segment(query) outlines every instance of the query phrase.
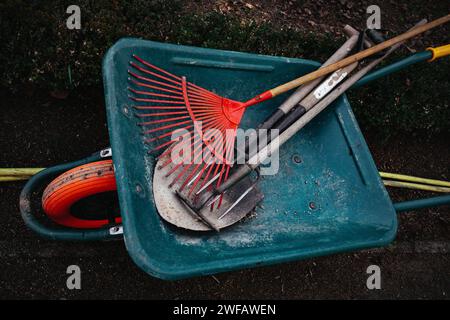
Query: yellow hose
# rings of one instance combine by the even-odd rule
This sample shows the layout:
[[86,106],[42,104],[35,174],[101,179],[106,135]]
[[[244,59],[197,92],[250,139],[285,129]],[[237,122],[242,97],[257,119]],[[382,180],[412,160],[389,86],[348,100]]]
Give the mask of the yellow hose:
[[32,176],[0,176],[0,182],[14,181],[18,181],[27,180]]
[[28,180],[31,176],[46,168],[0,168],[0,182],[15,181]]
[[388,180],[383,180],[384,186],[397,187],[413,189],[428,191],[431,191],[445,193],[450,193],[450,188],[438,186],[428,185],[415,183],[398,181]]
[[0,168],[0,176],[30,176],[35,174],[44,169],[46,168]]
[[384,172],[380,172],[381,177],[384,178],[390,179],[401,180],[411,182],[421,183],[426,184],[433,185],[437,186],[450,187],[450,182],[445,181],[441,180],[430,179],[413,176],[404,175],[400,174],[388,173]]

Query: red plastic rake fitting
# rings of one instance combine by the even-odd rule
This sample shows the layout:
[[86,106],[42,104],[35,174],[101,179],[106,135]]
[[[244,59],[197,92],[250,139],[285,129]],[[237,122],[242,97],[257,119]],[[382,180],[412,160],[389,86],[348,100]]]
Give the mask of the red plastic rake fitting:
[[222,110],[226,118],[232,123],[237,126],[238,126],[245,111],[245,108],[242,107],[243,103],[229,99],[225,98],[222,98]]

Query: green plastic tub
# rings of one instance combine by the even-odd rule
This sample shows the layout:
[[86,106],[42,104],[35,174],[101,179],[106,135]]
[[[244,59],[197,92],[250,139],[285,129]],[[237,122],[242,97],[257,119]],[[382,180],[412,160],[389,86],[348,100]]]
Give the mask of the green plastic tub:
[[[195,233],[176,228],[164,222],[157,213],[152,194],[152,180],[155,158],[146,154],[151,147],[142,142],[143,138],[132,114],[128,94],[128,64],[133,53],[175,74],[186,76],[189,81],[227,97],[243,101],[267,89],[316,69],[320,64],[307,60],[277,57],[176,45],[133,39],[121,39],[107,53],[103,62],[103,71],[109,130],[127,250],[136,264],[151,275],[165,279],[176,279],[301,259],[345,251],[386,245],[394,239],[397,227],[396,212],[379,176],[378,172],[346,98],[342,97],[281,148],[279,173],[272,176],[264,176],[259,185],[266,198],[256,210],[256,217],[235,225],[218,233]],[[288,96],[284,95],[260,105],[248,109],[242,122],[242,127],[253,127],[266,118]]]

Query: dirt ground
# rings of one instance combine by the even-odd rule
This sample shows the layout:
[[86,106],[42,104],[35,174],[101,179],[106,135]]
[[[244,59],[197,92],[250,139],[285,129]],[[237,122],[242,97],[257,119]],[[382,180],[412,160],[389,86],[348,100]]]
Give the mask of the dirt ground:
[[[448,299],[450,292],[450,207],[446,206],[399,214],[399,229],[396,241],[390,247],[336,255],[260,268],[250,269],[179,281],[163,281],[149,276],[135,266],[128,255],[122,241],[103,243],[66,243],[43,240],[25,227],[19,214],[18,199],[23,183],[0,183],[0,214],[3,220],[0,226],[0,257],[2,264],[0,275],[0,299],[22,298],[81,299],[97,298],[114,299],[367,299]],[[52,98],[45,92],[22,92],[13,96],[5,91],[1,92],[0,167],[45,167],[82,158],[109,145],[102,88],[75,90],[65,101]],[[331,32],[338,33],[343,24],[351,22],[360,25],[363,13],[351,11],[354,1],[329,1],[340,11],[327,9],[322,4],[328,1],[197,1],[185,6],[185,10],[200,11],[214,10],[248,19],[273,22],[286,27],[304,28],[313,32]],[[381,140],[369,131],[364,133],[379,170],[450,180],[450,136],[422,137],[400,134]],[[386,27],[394,27],[395,17],[416,21],[423,15],[421,10],[405,10],[395,1],[385,1],[387,10]],[[82,290],[68,290],[66,286],[66,267],[73,264],[80,266],[82,273]],[[380,265],[382,275],[382,290],[370,290],[366,289],[367,267],[372,264]],[[426,192],[399,190],[389,190],[394,202],[434,195]],[[429,12],[448,11],[441,1],[426,3]],[[411,0],[411,9],[420,2]]]
[[[185,3],[184,10],[200,14],[213,11],[226,15],[237,17],[244,23],[257,23],[268,22],[275,26],[287,30],[291,29],[314,33],[328,33],[337,37],[342,36],[342,27],[347,24],[359,28],[363,27],[368,16],[365,9],[371,5],[378,5],[381,13],[381,26],[384,30],[394,33],[404,32],[408,26],[424,18],[430,21],[437,18],[444,12],[449,12],[450,4],[446,1],[430,1],[425,4],[420,0],[399,1],[395,0],[374,1],[368,0],[294,0],[281,1],[277,0],[198,0]],[[440,32],[428,32],[427,37],[408,42],[408,46],[420,48],[427,45],[432,45],[437,39],[440,43],[448,37],[449,25],[441,27]]]

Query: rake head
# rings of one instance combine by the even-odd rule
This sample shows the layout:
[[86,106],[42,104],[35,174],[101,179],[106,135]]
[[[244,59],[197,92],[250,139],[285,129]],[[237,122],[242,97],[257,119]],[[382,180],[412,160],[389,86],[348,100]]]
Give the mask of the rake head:
[[129,76],[129,90],[136,116],[141,120],[137,124],[143,128],[144,143],[152,144],[157,143],[148,153],[163,151],[159,157],[165,160],[157,166],[158,170],[166,169],[165,177],[172,179],[169,186],[178,185],[180,193],[187,187],[189,195],[202,188],[211,177],[219,176],[215,183],[217,187],[226,180],[229,174],[230,166],[233,162],[236,132],[246,107],[255,103],[254,98],[244,103],[225,98],[187,81],[185,77],[177,76],[150,63],[133,54],[133,59],[130,63]]

